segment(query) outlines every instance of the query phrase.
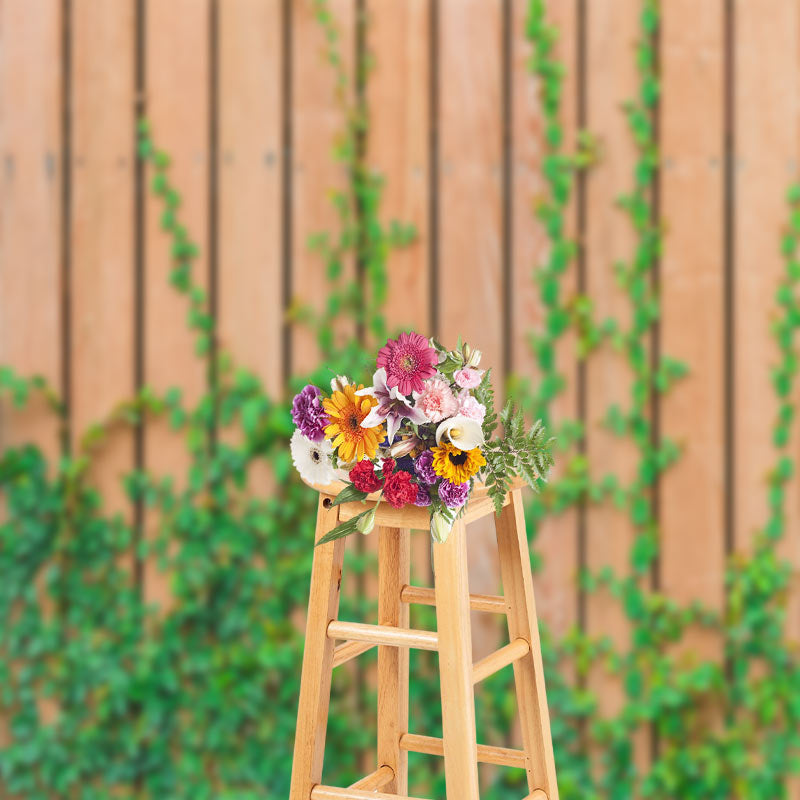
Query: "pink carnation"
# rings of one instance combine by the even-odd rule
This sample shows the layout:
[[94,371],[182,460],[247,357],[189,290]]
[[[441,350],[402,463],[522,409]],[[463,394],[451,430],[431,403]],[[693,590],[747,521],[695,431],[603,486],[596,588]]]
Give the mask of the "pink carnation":
[[479,387],[484,370],[479,370],[467,367],[454,372],[454,377],[455,383],[460,387],[464,389],[470,389]]
[[447,382],[439,378],[433,378],[425,381],[423,389],[417,399],[415,407],[421,410],[430,422],[439,422],[456,414],[458,410],[458,402]]
[[458,413],[463,416],[477,421],[482,424],[486,414],[486,409],[484,405],[479,402],[474,396],[470,395],[468,391],[462,391],[458,397]]

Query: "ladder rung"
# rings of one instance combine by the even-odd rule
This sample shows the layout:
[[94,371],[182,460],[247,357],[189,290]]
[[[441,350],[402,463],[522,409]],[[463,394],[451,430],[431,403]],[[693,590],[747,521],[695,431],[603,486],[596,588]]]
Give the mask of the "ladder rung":
[[423,800],[420,798],[409,797],[405,795],[400,795],[347,788],[339,788],[322,785],[315,785],[310,793],[311,800]]
[[537,789],[531,794],[527,796],[524,800],[548,800],[548,796],[543,790]]
[[348,641],[335,647],[334,649],[333,668],[337,667],[347,662],[372,649],[374,645],[368,642],[352,641]]
[[527,655],[530,650],[530,646],[526,639],[518,638],[473,665],[473,683],[478,683],[506,666]]
[[428,631],[342,621],[333,621],[328,624],[327,632],[328,638],[343,640],[350,640],[401,647],[410,647],[436,651],[438,647],[438,633]]
[[[496,613],[505,614],[507,610],[504,598],[500,596],[480,594],[470,594],[470,607],[474,610]],[[435,590],[430,588],[405,585],[401,591],[401,601],[408,603],[435,606]]]
[[[486,745],[477,744],[477,758],[479,762],[526,769],[526,756],[523,751]],[[444,756],[444,750],[443,740],[439,738],[407,733],[400,737],[400,748],[407,751],[432,755]]]
[[393,780],[395,774],[393,769],[387,765],[382,765],[378,769],[351,785],[348,789],[369,790],[373,791],[381,789]]

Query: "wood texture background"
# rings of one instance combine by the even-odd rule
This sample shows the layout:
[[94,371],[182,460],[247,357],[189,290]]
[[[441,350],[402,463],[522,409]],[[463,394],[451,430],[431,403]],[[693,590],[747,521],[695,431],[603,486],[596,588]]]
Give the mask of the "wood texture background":
[[[145,178],[134,157],[134,119],[145,111],[159,145],[172,154],[186,219],[203,249],[198,271],[212,291],[222,342],[279,394],[283,375],[315,364],[315,349],[305,334],[286,328],[283,306],[295,296],[319,305],[324,299],[323,264],[306,249],[307,235],[336,225],[327,193],[346,179],[331,156],[331,141],[344,122],[333,98],[333,72],[322,60],[323,36],[308,0],[4,0],[0,10],[0,362],[47,376],[69,400],[71,439],[143,383],[160,391],[178,383],[190,399],[203,391],[204,370],[192,356],[182,301],[167,284],[168,249]],[[692,375],[652,409],[662,431],[687,445],[684,457],[659,483],[662,550],[654,581],[680,601],[722,602],[724,559],[747,545],[766,514],[765,474],[772,460],[769,429],[776,408],[767,373],[774,356],[768,325],[781,266],[778,247],[786,187],[797,176],[800,145],[800,6],[791,0],[672,1],[665,3],[658,47],[663,83],[658,134],[663,159],[656,191],[667,234],[660,273],[663,314],[651,346],[689,362]],[[435,334],[451,344],[459,334],[481,347],[497,375],[534,373],[524,334],[541,323],[533,272],[544,256],[545,238],[531,210],[541,191],[542,128],[524,33],[525,0],[331,0],[347,62],[352,63],[358,10],[369,13],[368,44],[377,61],[367,89],[371,108],[369,159],[387,178],[383,216],[415,223],[420,239],[390,262],[389,322]],[[634,151],[620,107],[636,88],[634,49],[640,4],[635,0],[552,0],[551,19],[563,29],[558,50],[567,67],[563,110],[568,144],[582,127],[596,133],[604,157],[578,186],[567,224],[582,243],[582,258],[566,279],[568,287],[586,286],[600,313],[628,313],[610,267],[631,248],[631,229],[612,201],[631,185]],[[576,623],[624,642],[627,632],[619,606],[606,598],[584,598],[574,582],[578,564],[625,566],[633,532],[627,520],[611,509],[590,509],[583,520],[574,511],[546,523],[537,545],[547,564],[537,583],[540,614],[560,633]],[[614,353],[594,358],[581,381],[570,338],[558,345],[570,381],[556,409],[562,415],[585,409],[589,462],[630,474],[635,455],[595,424],[607,403],[627,396],[628,369]],[[155,422],[139,436],[118,435],[96,476],[112,508],[125,508],[118,476],[137,462],[158,472],[177,472],[185,456],[165,427]],[[54,426],[35,408],[22,414],[3,410],[0,442],[34,439],[53,453],[58,449]],[[491,530],[479,530],[472,540],[473,592],[496,590],[496,555]],[[800,495],[793,489],[785,553],[798,560]],[[476,658],[494,646],[495,629],[476,632]],[[149,596],[163,595],[162,579],[146,568],[142,577]],[[603,703],[620,701],[610,690]]]

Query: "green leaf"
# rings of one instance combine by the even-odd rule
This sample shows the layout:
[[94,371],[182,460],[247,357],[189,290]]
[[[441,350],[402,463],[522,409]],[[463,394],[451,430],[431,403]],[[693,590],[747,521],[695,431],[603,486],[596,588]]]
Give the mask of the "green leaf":
[[368,493],[359,490],[352,484],[348,484],[343,488],[332,502],[331,505],[334,506],[353,501],[363,501],[368,495]]

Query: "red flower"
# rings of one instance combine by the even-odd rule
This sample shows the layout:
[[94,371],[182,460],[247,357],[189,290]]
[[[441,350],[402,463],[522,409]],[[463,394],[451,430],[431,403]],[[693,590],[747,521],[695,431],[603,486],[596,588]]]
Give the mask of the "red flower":
[[352,468],[349,473],[349,477],[351,481],[359,491],[368,493],[376,491],[382,487],[383,483],[382,479],[375,473],[373,463],[367,459],[363,459]]
[[401,508],[407,504],[413,504],[417,496],[417,488],[416,484],[412,482],[410,473],[403,471],[398,471],[387,478],[384,489],[384,496],[391,506],[397,509]]
[[394,471],[396,466],[396,461],[392,458],[388,458],[383,460],[382,467],[382,473],[384,478],[388,478]]

